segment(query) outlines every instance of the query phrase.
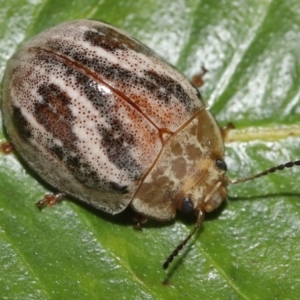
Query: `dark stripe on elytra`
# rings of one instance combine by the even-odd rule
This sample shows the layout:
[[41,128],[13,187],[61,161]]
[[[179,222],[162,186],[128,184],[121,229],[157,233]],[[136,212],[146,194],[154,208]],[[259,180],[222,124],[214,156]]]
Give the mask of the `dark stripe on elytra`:
[[116,167],[125,171],[132,180],[136,180],[140,179],[142,173],[142,167],[133,157],[130,153],[134,145],[134,137],[131,133],[127,132],[119,122],[115,119],[115,123],[111,128],[106,128],[98,126],[98,131],[102,138],[102,145],[104,146],[106,154],[108,158]]
[[130,154],[132,148],[136,147],[136,140],[134,134],[129,132],[120,121],[120,117],[118,112],[112,104],[115,101],[111,101],[112,94],[108,94],[100,89],[95,81],[87,77],[83,74],[78,73],[76,76],[77,83],[83,87],[84,94],[90,100],[109,126],[107,127],[98,126],[97,128],[100,135],[101,135],[102,145],[110,162],[114,164],[118,168],[126,172],[128,177],[134,180],[140,179],[142,175],[142,168],[134,157]]
[[83,40],[87,41],[93,46],[99,47],[104,49],[109,52],[114,52],[117,50],[126,50],[125,45],[122,45],[119,40],[120,39],[112,37],[108,40],[106,36],[107,35],[99,35],[99,32],[91,31],[87,31],[84,33]]
[[102,180],[89,164],[85,163],[83,158],[70,154],[71,153],[79,153],[75,143],[78,139],[72,130],[72,123],[74,119],[71,109],[67,105],[71,103],[71,99],[57,85],[44,83],[38,87],[38,92],[42,97],[43,101],[34,103],[34,114],[37,121],[44,127],[47,132],[51,133],[54,137],[59,139],[63,143],[62,147],[56,144],[51,143],[51,140],[46,146],[50,151],[52,153],[56,155],[60,161],[64,162],[64,164],[69,170],[72,175],[80,182],[86,186],[99,188]]
[[66,152],[65,148],[55,145],[50,148],[51,152],[56,154],[59,159],[63,162],[73,176],[81,183],[85,186],[98,190],[101,189],[99,188],[108,190],[112,189],[117,192],[123,194],[128,193],[128,186],[122,186],[117,183],[113,183],[102,178],[98,176],[100,175],[94,170],[93,170],[91,166],[82,159],[77,156],[73,156]]
[[105,26],[100,25],[92,27],[97,31],[86,30],[83,35],[83,40],[89,42],[93,46],[99,47],[104,49],[109,52],[113,53],[118,50],[123,50],[130,49],[136,52],[145,52],[145,54],[148,54],[149,50],[146,46],[146,51],[142,51],[145,47],[139,41],[129,38],[125,35],[120,33],[112,28]]
[[[98,76],[103,80],[108,80],[126,87],[130,88],[133,86],[139,87],[141,91],[144,89],[161,101],[166,105],[170,105],[172,97],[175,97],[185,107],[188,112],[192,113],[195,108],[194,103],[179,82],[166,75],[159,74],[153,70],[144,70],[144,77],[138,77],[135,73],[121,67],[108,61],[104,58],[91,58],[85,54],[84,49],[80,53],[80,48],[76,48],[71,45],[55,40],[51,40],[47,45],[52,49],[81,64],[86,68],[93,71],[96,77]],[[106,51],[113,52],[120,49],[126,51],[113,40],[109,38],[104,39],[102,35],[98,37],[103,43],[103,47]],[[195,92],[201,100],[200,94],[195,87]],[[151,52],[152,57],[157,55],[155,53]],[[165,92],[161,92],[160,88],[164,88]],[[95,41],[88,40],[92,45]],[[146,52],[152,51],[146,47]],[[133,40],[131,42],[135,44]]]
[[[72,131],[72,116],[71,112],[67,106],[71,101],[57,85],[51,84],[46,88],[45,84],[38,89],[43,98],[43,102],[35,104],[35,111],[39,116],[37,117],[42,124],[46,128],[63,142],[63,147],[56,145],[49,145],[49,150],[56,154],[57,157],[64,162],[66,166],[77,180],[87,186],[98,189],[101,187],[121,193],[128,193],[127,187],[105,180],[98,175],[90,165],[86,162],[84,157],[70,155],[70,152],[79,153],[74,143],[76,136]],[[61,76],[68,78],[74,76],[76,81],[76,85],[81,92],[92,102],[94,106],[106,120],[108,124],[113,125],[119,117],[113,114],[109,99],[107,93],[98,89],[98,85],[92,80],[84,74],[80,73],[72,64],[66,64],[55,57],[42,54],[38,58],[42,64],[56,66],[62,70]],[[128,172],[128,177],[136,179],[143,175],[137,170],[139,166],[135,159],[131,157],[128,150],[126,149],[127,154],[126,159],[121,162],[117,159],[117,166],[123,170]],[[60,132],[57,127],[51,127],[54,116],[56,120],[60,117],[54,113],[64,106],[63,114],[64,118],[68,115],[68,120],[71,124],[61,123],[59,127],[67,127]],[[118,153],[120,150],[120,145],[114,145],[108,144],[109,149],[105,149],[107,153]],[[121,130],[119,125],[120,134],[126,137],[126,141],[129,141],[128,134],[125,129]],[[71,137],[65,139],[61,139],[65,135],[61,132],[68,132]],[[115,156],[110,154],[107,156],[113,160],[111,162],[115,164]],[[48,120],[43,120],[42,115],[45,111]],[[48,116],[50,116],[50,123]],[[131,139],[131,146],[133,142]],[[49,103],[48,107],[46,103]]]
[[[179,102],[182,103],[188,112],[192,112],[195,108],[189,96],[178,82],[167,76],[159,74],[154,71],[144,71],[145,76],[143,77],[136,76],[134,73],[128,70],[124,69],[119,66],[105,62],[103,63],[95,59],[91,60],[85,61],[86,65],[93,68],[95,73],[100,75],[104,80],[108,80],[129,88],[135,86],[141,90],[145,89],[148,92],[166,105],[170,105],[172,97],[176,97]],[[160,88],[164,88],[165,90],[163,93]],[[142,111],[144,109],[141,107]]]
[[28,142],[29,139],[32,138],[32,128],[31,126],[22,113],[20,108],[19,107],[13,106],[12,120],[13,120],[14,127],[17,131],[19,135],[22,140]]
[[[143,53],[147,55],[150,55],[151,50],[136,40],[128,38],[111,28],[102,26],[97,26],[93,28],[97,31],[87,30],[85,31],[82,38],[84,42],[88,42],[92,46],[102,48],[108,52],[113,53],[119,50],[124,51],[130,49],[138,53]],[[65,41],[61,41],[58,39],[52,39],[44,43],[49,49],[63,53],[67,56],[71,57],[71,56],[74,51],[74,47],[71,45],[70,47]],[[84,55],[81,57],[84,58]]]
[[109,186],[114,190],[119,192],[121,194],[126,194],[130,191],[128,191],[128,186],[124,186],[120,185],[117,183],[111,181],[110,183],[109,181]]
[[74,144],[77,139],[76,135],[72,131],[72,123],[73,119],[72,112],[67,106],[71,101],[68,97],[65,92],[61,91],[57,85],[44,83],[38,87],[38,94],[44,99],[40,102],[36,101],[34,104],[34,116],[37,122],[43,126],[47,132],[51,133],[55,137],[62,141],[63,141],[65,147],[69,149],[73,149],[75,148]]
[[73,119],[72,112],[69,108],[68,106],[71,102],[71,100],[65,91],[62,91],[59,86],[56,85],[52,83],[51,84],[43,83],[45,84],[41,84],[38,88],[38,92],[40,96],[41,95],[45,103],[48,103],[51,108],[51,110],[55,112],[60,119],[65,119],[69,121],[70,123]]

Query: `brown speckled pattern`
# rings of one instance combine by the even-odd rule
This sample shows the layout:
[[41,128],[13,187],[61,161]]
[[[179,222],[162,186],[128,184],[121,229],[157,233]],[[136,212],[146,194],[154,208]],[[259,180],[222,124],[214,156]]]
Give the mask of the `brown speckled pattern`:
[[[113,214],[120,212],[128,205],[143,180],[147,181],[146,176],[153,168],[164,149],[164,145],[174,138],[174,134],[185,124],[190,123],[192,118],[201,111],[205,112],[205,107],[196,88],[192,86],[186,78],[165,62],[143,44],[111,26],[97,21],[79,20],[62,24],[45,31],[28,42],[15,54],[8,64],[5,76],[3,96],[3,115],[8,134],[17,150],[29,165],[46,181],[61,191],[74,196],[98,208]],[[188,177],[190,168],[185,165],[186,159],[179,154],[199,151],[202,145],[192,144],[177,145],[173,150],[178,154],[171,170],[171,177],[165,176],[163,182],[172,180],[173,174],[178,180]],[[175,185],[167,192],[171,194],[181,187]],[[158,215],[156,219],[164,219]]]
[[156,162],[146,176],[133,198],[132,205],[136,211],[153,219],[162,220],[168,220],[174,217],[176,213],[176,209],[181,209],[184,198],[189,198],[193,204],[195,211],[210,211],[218,207],[226,197],[226,188],[225,171],[218,168],[215,161],[223,158],[224,147],[220,131],[209,111],[203,110],[198,113],[177,132],[166,144]]

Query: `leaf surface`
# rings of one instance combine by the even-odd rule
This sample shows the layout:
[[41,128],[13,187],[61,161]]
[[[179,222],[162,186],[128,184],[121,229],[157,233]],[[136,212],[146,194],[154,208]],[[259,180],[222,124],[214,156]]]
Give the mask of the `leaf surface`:
[[[188,221],[180,217],[168,223],[149,221],[141,232],[133,230],[130,211],[113,217],[70,200],[39,212],[34,204],[49,189],[26,167],[18,156],[0,154],[0,294],[3,299],[297,299],[300,293],[300,194],[298,184],[300,177],[300,168],[283,171],[258,180],[230,187],[228,201],[217,211],[208,215],[199,232],[166,272],[161,267],[163,261],[192,228],[194,220]],[[300,158],[300,108],[299,104],[300,68],[300,4],[298,0],[274,1],[269,0],[215,1],[201,0],[131,1],[48,1],[0,0],[0,76],[2,80],[7,60],[23,42],[44,29],[67,20],[85,18],[102,20],[119,27],[144,42],[190,78],[204,66],[208,69],[201,92],[221,126],[233,121],[237,129],[229,132],[226,150],[229,177],[246,176],[287,161]],[[7,137],[1,129],[0,138],[3,142]]]

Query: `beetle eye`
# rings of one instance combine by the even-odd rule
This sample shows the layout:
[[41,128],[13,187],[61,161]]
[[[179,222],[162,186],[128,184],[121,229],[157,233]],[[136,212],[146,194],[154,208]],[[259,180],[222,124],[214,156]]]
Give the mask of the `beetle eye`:
[[216,160],[216,164],[219,169],[225,171],[226,173],[227,169],[227,166],[224,160]]
[[190,198],[186,197],[183,199],[182,206],[182,212],[187,215],[194,213],[194,207],[193,203]]

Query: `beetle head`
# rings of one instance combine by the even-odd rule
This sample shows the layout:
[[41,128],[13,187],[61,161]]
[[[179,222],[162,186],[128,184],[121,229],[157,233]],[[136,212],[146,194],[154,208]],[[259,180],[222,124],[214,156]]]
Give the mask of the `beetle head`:
[[191,188],[185,189],[188,191],[183,198],[179,199],[179,202],[176,208],[182,211],[186,214],[192,212],[197,214],[200,210],[204,212],[210,212],[214,210],[219,207],[222,202],[226,199],[227,193],[226,184],[227,186],[227,180],[225,174],[227,167],[225,162],[221,159],[213,160],[211,158],[202,161],[202,165],[198,176],[199,180],[197,181],[191,180],[195,185]]

